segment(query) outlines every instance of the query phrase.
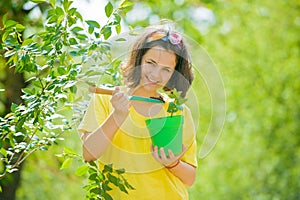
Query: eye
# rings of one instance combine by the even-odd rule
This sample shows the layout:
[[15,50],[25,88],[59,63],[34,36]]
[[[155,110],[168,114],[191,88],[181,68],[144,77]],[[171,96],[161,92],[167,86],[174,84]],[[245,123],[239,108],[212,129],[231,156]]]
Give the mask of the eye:
[[162,69],[165,70],[163,71],[170,73],[173,71],[169,68],[167,67]]
[[153,61],[149,60],[151,61],[147,60],[144,62],[149,66],[155,67],[156,65]]
[[153,64],[153,62],[151,61],[146,61],[147,64]]

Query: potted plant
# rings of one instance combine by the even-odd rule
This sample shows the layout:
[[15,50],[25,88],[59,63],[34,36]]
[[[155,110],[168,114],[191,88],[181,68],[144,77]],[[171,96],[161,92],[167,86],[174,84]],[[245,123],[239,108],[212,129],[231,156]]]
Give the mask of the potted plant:
[[[184,116],[180,113],[181,114],[173,115],[179,110],[183,111],[182,104],[188,100],[181,97],[181,91],[176,91],[178,90],[174,89],[167,92],[167,94],[171,101],[166,103],[169,103],[167,112],[171,114],[163,117],[155,118],[150,118],[145,121],[150,134],[153,145],[158,146],[158,148],[164,147],[165,153],[167,156],[169,155],[168,150],[169,149],[176,155],[182,153],[182,132],[184,120]],[[160,150],[158,153],[160,154]]]

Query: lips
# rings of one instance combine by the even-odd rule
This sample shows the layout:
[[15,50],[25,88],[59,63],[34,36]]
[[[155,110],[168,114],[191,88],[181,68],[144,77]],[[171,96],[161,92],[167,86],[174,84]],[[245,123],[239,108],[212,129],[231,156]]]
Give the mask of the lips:
[[148,83],[146,83],[152,85],[156,85],[160,82],[158,81],[153,80],[147,76],[146,77]]

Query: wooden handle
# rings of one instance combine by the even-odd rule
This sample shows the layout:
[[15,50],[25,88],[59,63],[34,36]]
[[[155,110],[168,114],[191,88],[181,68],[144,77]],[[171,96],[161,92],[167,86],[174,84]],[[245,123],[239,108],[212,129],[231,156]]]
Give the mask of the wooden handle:
[[93,86],[89,87],[89,92],[93,93],[100,94],[112,95],[114,90],[109,88],[97,87],[91,87]]

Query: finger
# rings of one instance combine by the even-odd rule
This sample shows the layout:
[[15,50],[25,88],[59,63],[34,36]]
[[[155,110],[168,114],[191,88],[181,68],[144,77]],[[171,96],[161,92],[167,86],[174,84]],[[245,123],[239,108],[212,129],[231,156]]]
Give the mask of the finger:
[[112,97],[114,99],[119,100],[125,95],[120,91],[117,92],[116,91]]
[[123,109],[128,110],[131,104],[130,103],[128,100],[129,99],[121,99],[118,103],[118,104],[122,110]]
[[167,156],[166,155],[163,147],[161,147],[160,150],[160,156],[163,160],[167,160]]
[[122,92],[117,92],[119,93],[115,93],[112,97],[110,101],[113,103],[117,103],[119,106],[121,102],[122,103],[129,103],[128,97]]
[[169,158],[172,159],[175,157],[175,156],[170,148],[169,150],[168,148]]
[[127,103],[128,105],[129,101],[129,100],[127,96],[123,93],[121,93],[121,95],[119,97],[119,102],[122,103]]
[[119,92],[120,91],[120,87],[116,86],[114,92],[113,90],[113,95]]
[[155,146],[154,147],[152,154],[154,158],[158,161],[160,160],[158,153],[158,148],[159,147]]

